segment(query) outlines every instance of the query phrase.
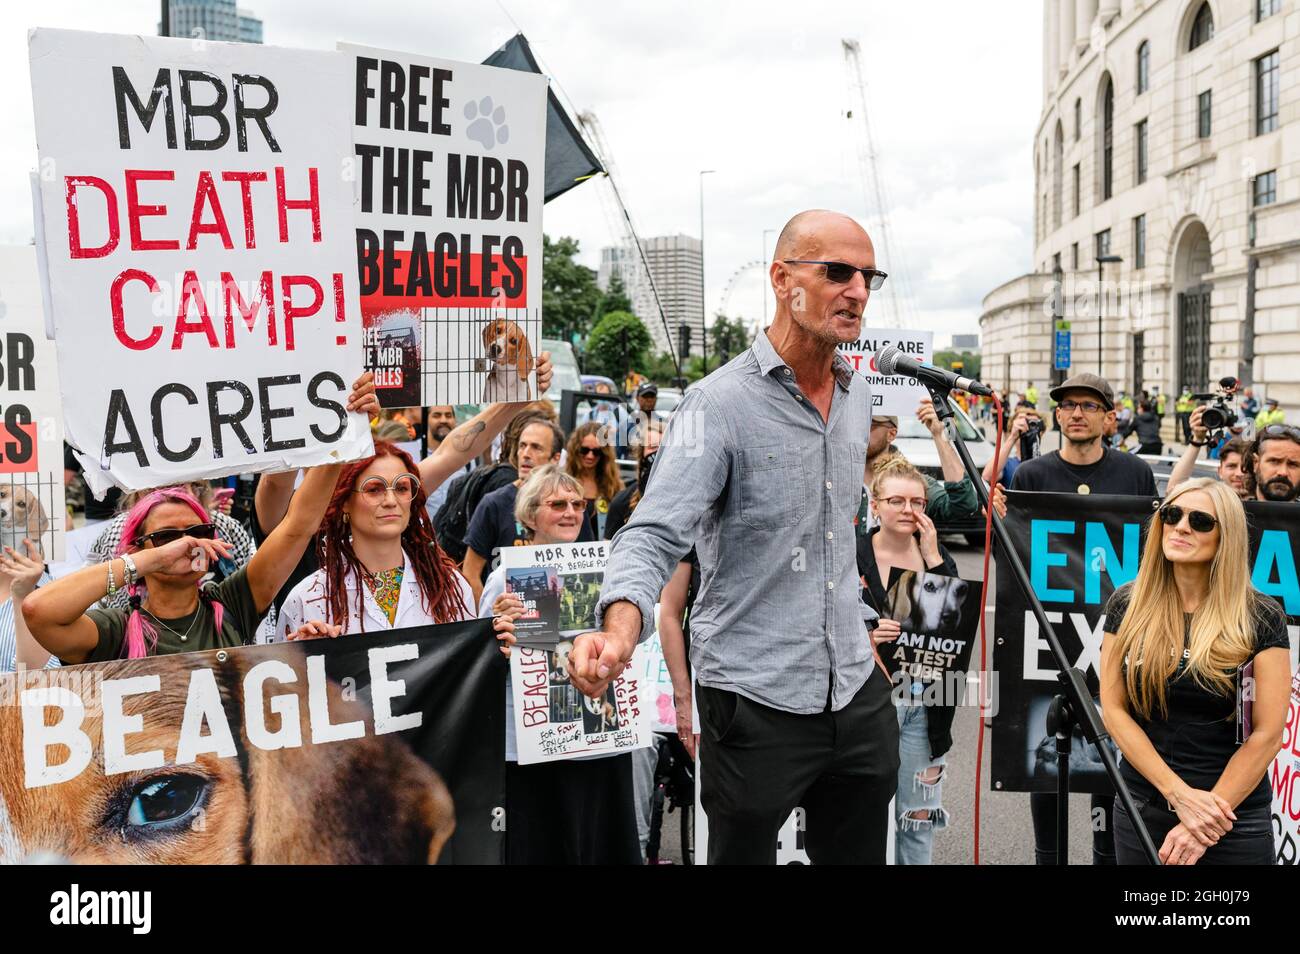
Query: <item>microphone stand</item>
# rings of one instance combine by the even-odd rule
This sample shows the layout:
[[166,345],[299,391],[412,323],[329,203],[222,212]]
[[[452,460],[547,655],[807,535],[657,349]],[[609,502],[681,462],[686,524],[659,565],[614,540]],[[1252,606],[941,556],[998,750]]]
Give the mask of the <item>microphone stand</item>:
[[[981,504],[991,515],[993,533],[1056,661],[1062,692],[1055,696],[1047,714],[1047,730],[1055,736],[1058,765],[1057,858],[1060,865],[1067,864],[1068,834],[1069,762],[1072,732],[1077,724],[1085,739],[1095,747],[1119,799],[1132,821],[1149,864],[1160,865],[1157,850],[1118,768],[1114,753],[1108,743],[1110,738],[1087,686],[1084,672],[1069,665],[1069,660],[1029,580],[1029,576],[1001,519],[992,506],[988,491],[959,432],[955,428],[946,428]],[[951,389],[924,379],[917,379],[930,392],[937,417],[946,424],[955,417],[948,400]]]

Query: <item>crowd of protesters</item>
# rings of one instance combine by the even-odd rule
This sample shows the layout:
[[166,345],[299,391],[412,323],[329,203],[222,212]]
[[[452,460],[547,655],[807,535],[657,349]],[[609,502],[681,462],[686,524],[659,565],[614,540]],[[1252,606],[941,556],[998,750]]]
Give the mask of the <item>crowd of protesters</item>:
[[[772,853],[777,829],[796,802],[810,813],[808,845],[814,861],[884,861],[883,813],[893,800],[896,863],[930,863],[935,834],[948,826],[942,782],[952,741],[952,710],[890,697],[877,651],[899,635],[899,622],[884,618],[891,569],[957,576],[956,562],[939,539],[944,524],[980,516],[976,492],[929,399],[914,412],[933,440],[940,466],[926,473],[898,452],[899,418],[872,414],[864,384],[793,309],[795,276],[810,286],[830,328],[861,311],[882,280],[867,234],[844,217],[810,212],[783,229],[772,273],[778,316],[746,352],[688,392],[678,411],[692,426],[675,426],[656,410],[657,386],[641,380],[625,402],[612,393],[563,430],[552,401],[490,405],[461,421],[452,407],[380,410],[369,374],[354,383],[347,409],[371,415],[375,454],[362,460],[261,476],[240,516],[232,508],[232,488],[201,482],[117,496],[114,509],[86,500],[85,525],[95,531],[84,565],[50,574],[34,541],[0,553],[0,672],[291,640],[344,637],[487,616],[504,655],[509,655],[522,603],[507,591],[499,554],[508,547],[616,539],[595,632],[563,648],[574,695],[599,695],[660,607],[659,629],[677,712],[677,744],[692,757],[702,736],[712,773],[702,795],[711,818],[710,861],[761,861]],[[1116,593],[1107,609],[1100,700],[1144,819],[1169,863],[1267,861],[1265,771],[1288,683],[1285,617],[1248,584],[1243,499],[1294,502],[1300,495],[1300,430],[1285,423],[1274,399],[1260,407],[1248,388],[1238,402],[1253,437],[1205,426],[1205,407],[1186,390],[1172,406],[1185,452],[1173,472],[1136,580]],[[1002,450],[983,470],[997,512],[1005,513],[1010,490],[1159,496],[1152,468],[1139,456],[1163,452],[1164,394],[1117,395],[1105,379],[1085,372],[1049,390],[1046,408],[1034,383],[1008,401]],[[657,749],[537,765],[519,765],[510,713],[506,713],[507,859],[512,863],[637,863],[645,858]],[[1228,707],[1225,675],[1249,660],[1257,666],[1256,744],[1232,747],[1199,716]],[[1095,864],[1138,860],[1133,820],[1096,794]],[[1031,795],[1036,861],[1055,861],[1055,796]],[[791,546],[826,555],[826,565],[804,575],[783,572]],[[1192,476],[1205,449],[1217,459],[1217,481]],[[823,616],[835,615],[837,649],[826,660]],[[1060,450],[1038,453],[1048,422],[1061,434]],[[1200,734],[1194,760],[1172,743],[1192,730]],[[989,419],[989,403],[960,397],[975,420]],[[853,266],[806,258],[812,248],[834,251]],[[752,642],[740,655],[716,637],[724,631]],[[544,354],[537,375],[544,395],[552,370]],[[835,538],[849,512],[856,532]],[[1116,443],[1135,433],[1138,455]],[[783,466],[789,452],[803,454],[800,467]],[[831,592],[845,572],[849,593]]]

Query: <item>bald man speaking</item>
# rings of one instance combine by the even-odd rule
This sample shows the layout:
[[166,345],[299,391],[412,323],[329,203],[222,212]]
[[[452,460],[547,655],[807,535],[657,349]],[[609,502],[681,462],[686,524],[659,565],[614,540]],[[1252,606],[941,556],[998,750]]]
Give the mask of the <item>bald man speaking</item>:
[[825,210],[797,214],[782,230],[769,273],[777,304],[774,321],[748,350],[689,390],[667,429],[648,487],[632,518],[613,540],[597,617],[601,630],[578,637],[571,655],[571,674],[582,692],[598,696],[628,663],[639,640],[651,636],[654,605],[673,568],[695,544],[703,575],[691,622],[691,657],[697,679],[702,751],[701,799],[709,824],[708,863],[772,864],[780,827],[796,805],[805,808],[806,850],[814,863],[883,863],[898,762],[898,729],[887,676],[873,665],[869,626],[896,633],[897,623],[882,621],[861,601],[853,527],[870,430],[871,388],[837,352],[837,345],[858,340],[870,291],[883,285],[870,237],[852,218]]

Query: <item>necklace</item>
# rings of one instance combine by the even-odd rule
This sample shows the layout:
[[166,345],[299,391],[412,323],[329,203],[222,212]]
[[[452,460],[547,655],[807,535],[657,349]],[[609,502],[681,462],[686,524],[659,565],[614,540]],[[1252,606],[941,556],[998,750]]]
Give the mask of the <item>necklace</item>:
[[194,613],[192,621],[186,631],[182,634],[168,625],[161,619],[148,610],[144,610],[153,620],[165,629],[180,638],[183,642],[187,640],[201,614],[201,602]]

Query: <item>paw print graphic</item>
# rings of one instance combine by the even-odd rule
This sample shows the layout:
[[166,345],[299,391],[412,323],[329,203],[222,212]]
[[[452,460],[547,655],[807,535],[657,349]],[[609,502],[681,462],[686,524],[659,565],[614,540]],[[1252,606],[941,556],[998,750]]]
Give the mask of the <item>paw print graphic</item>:
[[486,96],[477,101],[471,101],[466,104],[463,111],[466,119],[470,121],[467,131],[467,136],[489,150],[497,144],[506,144],[509,138],[509,128],[506,124],[506,114],[503,106],[494,106],[491,96]]

